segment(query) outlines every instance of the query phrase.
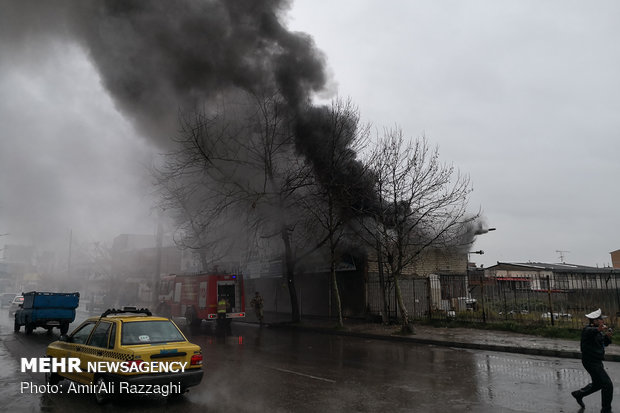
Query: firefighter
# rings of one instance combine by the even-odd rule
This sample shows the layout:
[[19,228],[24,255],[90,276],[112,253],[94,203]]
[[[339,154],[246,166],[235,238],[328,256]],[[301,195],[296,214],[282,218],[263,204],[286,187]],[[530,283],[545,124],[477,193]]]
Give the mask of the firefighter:
[[217,322],[218,326],[221,331],[228,330],[226,314],[228,309],[228,301],[224,297],[220,297],[217,306]]
[[264,304],[263,299],[259,293],[260,292],[256,291],[255,295],[251,301],[251,305],[252,305],[255,311],[256,316],[259,321],[259,322],[262,327],[264,314],[263,312],[263,308]]
[[218,318],[223,317],[225,318],[227,310],[228,305],[227,301],[224,297],[220,297],[220,298],[217,305],[217,310]]

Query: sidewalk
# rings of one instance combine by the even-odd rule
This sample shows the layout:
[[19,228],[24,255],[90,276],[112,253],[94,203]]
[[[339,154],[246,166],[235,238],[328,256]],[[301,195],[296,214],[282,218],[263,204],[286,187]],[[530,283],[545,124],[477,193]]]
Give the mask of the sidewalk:
[[[563,339],[556,339],[502,331],[482,330],[471,328],[443,328],[414,324],[415,334],[406,336],[395,334],[400,328],[395,325],[386,326],[376,323],[368,323],[355,320],[346,320],[343,329],[336,329],[336,322],[332,320],[308,318],[304,318],[300,324],[290,324],[290,318],[285,319],[283,315],[266,314],[265,318],[269,327],[295,329],[347,336],[423,344],[482,350],[536,355],[543,356],[567,358],[581,358],[580,345],[578,341]],[[606,348],[606,361],[620,361],[620,344],[613,344]],[[253,321],[253,315],[248,314],[248,321]]]

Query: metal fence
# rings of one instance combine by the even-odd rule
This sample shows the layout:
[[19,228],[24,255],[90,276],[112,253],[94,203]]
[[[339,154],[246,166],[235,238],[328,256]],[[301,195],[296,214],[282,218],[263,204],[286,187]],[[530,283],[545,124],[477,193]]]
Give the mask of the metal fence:
[[[412,320],[457,320],[469,322],[491,323],[508,322],[537,325],[550,325],[577,328],[583,325],[585,314],[599,308],[610,318],[608,324],[617,325],[620,314],[620,277],[616,274],[607,275],[595,274],[555,274],[544,276],[486,278],[481,275],[434,275],[424,278],[409,278],[400,280],[401,291],[406,308]],[[381,285],[377,279],[371,278],[368,284],[368,308],[371,313],[379,315],[383,312]],[[400,317],[393,280],[388,279],[385,283],[387,311],[390,318],[395,319]]]

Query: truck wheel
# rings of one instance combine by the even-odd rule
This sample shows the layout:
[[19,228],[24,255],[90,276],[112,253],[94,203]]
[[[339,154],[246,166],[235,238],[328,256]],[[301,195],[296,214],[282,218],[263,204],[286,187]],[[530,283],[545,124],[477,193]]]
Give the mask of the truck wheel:
[[60,331],[61,335],[65,335],[68,331],[69,327],[69,324],[67,323],[62,323],[60,326]]
[[107,383],[105,379],[101,376],[96,378],[95,383],[96,388],[95,395],[96,402],[99,404],[104,404],[108,402],[110,398],[106,390],[107,388]]
[[25,330],[26,334],[32,334],[34,327],[31,323],[27,323],[25,326]]
[[19,332],[20,330],[21,325],[20,325],[16,319],[15,318],[14,325],[14,332]]

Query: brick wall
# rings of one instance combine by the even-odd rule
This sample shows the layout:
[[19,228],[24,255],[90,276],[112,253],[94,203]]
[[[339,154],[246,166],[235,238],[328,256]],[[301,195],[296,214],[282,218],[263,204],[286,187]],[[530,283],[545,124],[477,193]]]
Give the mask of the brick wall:
[[[430,249],[425,251],[410,265],[403,270],[403,275],[420,276],[424,277],[433,274],[466,274],[467,270],[467,253],[453,249]],[[370,250],[368,260],[368,270],[369,274],[374,274],[378,273],[377,258],[375,252]]]

